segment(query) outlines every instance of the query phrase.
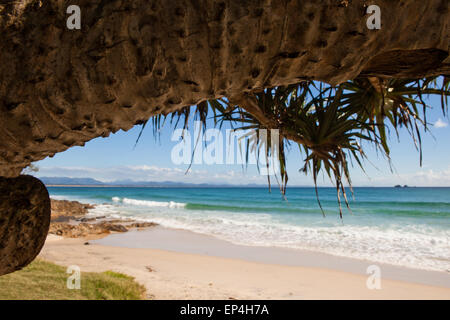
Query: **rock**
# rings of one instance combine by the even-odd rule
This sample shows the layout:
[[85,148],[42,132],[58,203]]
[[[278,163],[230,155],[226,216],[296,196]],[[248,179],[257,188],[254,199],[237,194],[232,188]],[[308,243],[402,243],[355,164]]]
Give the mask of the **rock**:
[[92,217],[85,217],[84,215],[88,213],[88,210],[94,208],[95,206],[88,204],[84,204],[77,201],[59,200],[51,200],[52,212],[52,218],[49,233],[55,234],[61,236],[73,238],[86,237],[92,235],[106,235],[112,232],[127,232],[129,228],[143,228],[156,226],[158,224],[151,222],[135,222],[135,220],[129,219],[114,219],[98,221],[100,219],[107,219],[106,216]]
[[82,222],[88,222],[95,221],[99,218],[93,217],[91,218],[80,218],[75,220]]
[[52,217],[51,222],[68,222],[76,220],[78,220],[77,216],[65,215],[57,215]]
[[128,230],[125,226],[118,224],[114,224],[106,222],[102,222],[102,223],[97,224],[106,230],[116,232],[127,232]]
[[127,225],[128,227],[133,228],[144,228],[157,226],[159,224],[152,222],[137,222],[133,223],[129,224],[131,225]]
[[72,238],[86,237],[90,235],[97,235],[108,234],[111,232],[106,228],[99,224],[92,224],[82,223],[75,225],[64,223],[51,223],[49,233],[55,234],[61,236]]
[[89,204],[83,204],[77,201],[57,200],[51,199],[51,212],[52,220],[57,219],[64,219],[60,217],[76,217],[83,216],[88,213],[88,209],[92,209],[96,206]]
[[111,219],[106,222],[113,223],[126,223],[133,222],[136,220],[128,219]]

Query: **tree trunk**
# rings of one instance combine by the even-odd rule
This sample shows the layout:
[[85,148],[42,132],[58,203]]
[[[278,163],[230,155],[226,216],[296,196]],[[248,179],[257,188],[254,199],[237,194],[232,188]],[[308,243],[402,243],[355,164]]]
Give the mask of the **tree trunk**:
[[[156,114],[171,112],[184,106],[196,104],[203,100],[225,96],[230,97],[272,86],[289,84],[309,79],[338,83],[360,75],[409,77],[447,73],[450,27],[449,0],[406,1],[376,0],[381,9],[381,30],[369,30],[366,25],[367,18],[365,0],[272,0],[72,0],[22,0],[0,5],[0,176],[17,176],[30,162],[42,159],[100,136],[106,136],[121,129],[127,130]],[[81,30],[69,30],[66,26],[66,8],[74,3],[81,7]]]
[[36,178],[29,176],[21,176],[16,178],[0,178],[0,275],[6,274],[21,269],[31,262],[38,254],[43,246],[49,229],[50,221],[50,202],[47,190],[43,184]]

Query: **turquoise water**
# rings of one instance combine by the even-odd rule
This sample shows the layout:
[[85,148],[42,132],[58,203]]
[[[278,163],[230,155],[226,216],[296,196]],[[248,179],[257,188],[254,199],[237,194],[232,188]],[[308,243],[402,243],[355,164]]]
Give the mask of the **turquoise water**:
[[288,188],[287,201],[282,200],[277,190],[270,193],[264,188],[145,188],[49,187],[50,196],[57,199],[66,199],[99,204],[89,214],[94,215],[105,215],[116,218],[133,218],[145,221],[153,221],[170,228],[179,228],[210,235],[238,244],[298,248],[392,264],[431,270],[450,271],[450,188],[355,188],[355,200],[351,201],[352,214],[344,209],[343,219],[339,219],[335,190],[331,188],[320,188],[320,199],[327,215],[324,219],[318,206],[313,188]]

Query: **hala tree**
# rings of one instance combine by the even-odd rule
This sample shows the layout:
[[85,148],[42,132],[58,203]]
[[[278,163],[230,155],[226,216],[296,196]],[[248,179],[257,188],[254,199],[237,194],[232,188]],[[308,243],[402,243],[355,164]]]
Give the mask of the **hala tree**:
[[[428,131],[427,110],[432,107],[425,102],[430,95],[439,95],[442,111],[446,115],[448,110],[449,78],[436,76],[422,79],[385,79],[374,77],[362,77],[334,86],[322,82],[304,81],[294,85],[282,86],[244,94],[237,97],[205,101],[195,106],[188,106],[171,114],[155,116],[151,120],[155,134],[169,117],[171,125],[187,128],[190,117],[194,116],[206,126],[208,118],[213,117],[215,126],[221,126],[225,122],[230,123],[235,130],[244,130],[253,129],[251,135],[243,135],[248,140],[246,160],[250,151],[263,150],[267,157],[277,152],[280,170],[277,179],[282,195],[285,195],[288,178],[286,166],[286,153],[289,145],[296,144],[304,156],[300,165],[300,171],[312,175],[319,205],[323,212],[318,195],[317,180],[320,174],[324,173],[330,178],[336,189],[340,215],[342,219],[341,196],[350,211],[345,185],[346,183],[353,194],[352,183],[349,170],[349,163],[356,163],[364,172],[365,147],[372,145],[390,161],[389,138],[391,127],[397,135],[400,129],[406,129],[420,154],[420,164],[422,164],[422,152],[421,133]],[[260,130],[278,129],[279,136],[278,150],[271,150],[272,146],[261,139]],[[270,176],[268,182],[270,189]]]

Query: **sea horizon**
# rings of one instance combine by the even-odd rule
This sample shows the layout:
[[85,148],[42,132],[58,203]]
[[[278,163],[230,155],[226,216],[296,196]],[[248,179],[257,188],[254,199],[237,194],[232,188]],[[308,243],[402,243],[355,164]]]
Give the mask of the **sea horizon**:
[[[268,186],[260,185],[256,186],[238,185],[213,185],[213,184],[205,186],[193,184],[188,186],[163,186],[141,185],[136,185],[104,184],[98,185],[68,184],[45,184],[46,187],[85,187],[87,188],[92,187],[131,188],[184,188],[237,188],[243,188],[268,189]],[[352,189],[361,188],[450,188],[450,186],[416,186],[406,185],[406,187],[401,185],[397,186],[360,186],[352,186]],[[313,186],[304,186],[299,185],[295,186],[288,186],[288,188],[316,188]],[[336,189],[335,187],[331,186],[317,186],[318,189]],[[272,184],[271,189],[274,190],[278,190],[277,185],[273,186]],[[350,187],[345,187],[346,190],[350,190]]]

